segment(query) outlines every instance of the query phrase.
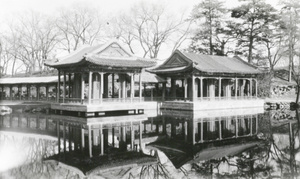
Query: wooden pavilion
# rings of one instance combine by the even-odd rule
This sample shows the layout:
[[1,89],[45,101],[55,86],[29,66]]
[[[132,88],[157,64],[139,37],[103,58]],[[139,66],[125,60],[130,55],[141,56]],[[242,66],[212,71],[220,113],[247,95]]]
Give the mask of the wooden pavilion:
[[[109,101],[132,100],[136,99],[141,100],[142,96],[142,77],[141,72],[143,68],[154,66],[155,62],[150,60],[136,57],[122,47],[118,42],[114,41],[105,44],[93,46],[86,46],[72,53],[68,57],[45,63],[45,65],[58,69],[58,77],[63,75],[63,94],[57,94],[62,97],[57,99],[57,102],[62,103],[71,102],[85,104],[100,104],[104,101]],[[137,99],[135,95],[135,85],[134,80],[135,76],[139,76],[139,91]],[[66,76],[74,79],[73,84],[68,86],[66,83]],[[67,86],[69,91],[71,91],[72,97],[67,99],[65,93]],[[62,79],[58,78],[59,86]],[[117,85],[119,90],[115,92]]]
[[[257,76],[262,73],[254,66],[237,57],[230,58],[230,57],[207,55],[183,52],[178,50],[176,50],[163,64],[149,71],[156,74],[161,77],[166,78],[169,83],[170,88],[165,87],[163,96],[170,101],[174,100],[179,101],[201,102],[206,101],[222,101],[235,100],[250,101],[254,99],[256,100],[254,104],[256,103],[262,106],[264,102],[262,100],[258,103],[257,94]],[[244,107],[255,107],[248,104]],[[224,103],[223,106],[228,107],[228,103]],[[212,106],[211,110],[216,107]],[[244,102],[241,102],[242,107]]]

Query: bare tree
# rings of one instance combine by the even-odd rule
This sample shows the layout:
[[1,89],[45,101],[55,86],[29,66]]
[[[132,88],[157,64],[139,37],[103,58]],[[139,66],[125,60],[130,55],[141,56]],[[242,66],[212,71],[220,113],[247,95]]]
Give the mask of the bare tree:
[[129,12],[121,14],[118,18],[116,18],[112,25],[114,34],[112,35],[126,43],[133,54],[137,48],[142,49],[143,53],[143,57],[149,56],[151,58],[157,58],[159,52],[162,46],[167,42],[172,42],[174,46],[173,50],[179,47],[186,38],[189,33],[190,25],[189,21],[185,20],[184,13],[181,13],[181,17],[178,17],[174,14],[167,11],[167,7],[161,4],[156,4],[145,2],[141,2],[136,4],[131,8]]
[[59,38],[60,36],[60,44],[62,49],[68,51],[69,53],[75,50],[80,46],[84,44],[92,44],[95,42],[100,42],[103,40],[103,36],[101,36],[103,31],[103,23],[101,18],[96,9],[77,6],[75,5],[70,9],[62,9],[56,23],[60,33]]
[[51,53],[57,43],[57,36],[58,32],[52,24],[54,23],[47,17],[35,12],[30,12],[30,16],[24,16],[19,18],[18,21],[10,25],[10,30],[9,35],[10,33],[9,41],[11,45],[10,55],[22,62],[25,68],[25,72],[30,73],[37,71],[44,71],[44,62],[48,57]]

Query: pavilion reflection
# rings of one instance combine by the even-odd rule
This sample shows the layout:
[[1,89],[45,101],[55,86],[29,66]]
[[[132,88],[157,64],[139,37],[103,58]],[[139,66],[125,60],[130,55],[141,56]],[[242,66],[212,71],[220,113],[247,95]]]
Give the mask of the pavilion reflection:
[[176,168],[179,168],[186,163],[197,160],[206,160],[212,158],[218,158],[243,151],[258,144],[260,140],[257,137],[259,129],[258,114],[260,113],[260,109],[254,109],[245,111],[238,109],[240,110],[214,111],[197,111],[199,112],[187,111],[161,110],[162,115],[154,120],[144,122],[144,126],[150,125],[148,129],[155,128],[153,131],[165,136],[165,138],[161,137],[163,139],[150,142],[147,146],[150,149],[159,150],[165,153],[168,158],[169,158]]

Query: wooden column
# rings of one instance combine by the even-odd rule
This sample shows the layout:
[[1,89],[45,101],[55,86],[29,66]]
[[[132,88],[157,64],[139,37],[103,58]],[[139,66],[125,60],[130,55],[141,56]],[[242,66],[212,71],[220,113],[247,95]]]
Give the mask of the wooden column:
[[131,138],[131,149],[133,152],[134,148],[134,142],[135,138],[134,133],[135,135],[134,130],[134,128],[132,122],[131,125],[130,130],[131,136],[130,134]]
[[88,148],[89,152],[89,156],[92,157],[93,156],[92,153],[92,134],[91,125],[88,125],[88,140],[89,150]]
[[27,96],[27,100],[30,100],[30,96],[31,92],[30,89],[31,85],[27,84],[26,86]]
[[84,77],[84,73],[81,73],[81,104],[83,104],[84,100],[84,96],[85,84]]
[[130,74],[131,79],[130,86],[130,98],[133,99],[134,97],[134,73]]
[[12,85],[8,86],[10,87],[10,100],[12,100]]
[[[18,88],[19,100],[21,100],[21,95],[22,85],[20,85],[18,85]],[[21,86],[21,90],[20,87],[20,86]]]
[[141,102],[142,96],[142,73],[140,73],[139,76],[139,96]]
[[176,97],[176,80],[172,78],[171,79],[171,96],[174,100]]
[[192,84],[191,82],[192,86],[191,85],[192,89],[192,101],[195,101],[196,97],[195,83],[195,77],[196,76],[192,75]]
[[221,121],[221,117],[219,117],[219,140],[223,139],[222,138],[222,130]]
[[91,104],[92,100],[92,73],[93,72],[89,71],[89,76],[88,80],[89,80],[88,95],[88,104]]
[[237,92],[238,88],[238,78],[236,76],[235,81],[235,96],[236,100],[237,98],[238,90]]
[[63,124],[63,142],[64,150],[64,154],[66,151],[66,126],[64,121]]
[[99,140],[100,146],[99,144],[100,148],[100,155],[104,155],[104,138],[102,124],[100,124],[99,129],[99,138],[100,142]]
[[257,92],[258,88],[257,79],[255,79],[255,96],[257,99],[257,94],[258,90]]
[[200,95],[202,101],[203,99],[203,95],[204,97],[203,92],[203,77],[200,77],[200,84],[201,82],[200,87]]
[[253,88],[252,84],[253,86],[252,79],[251,77],[250,80],[250,95],[251,99],[253,95],[252,92],[252,86]]
[[188,85],[187,78],[185,78],[183,82],[184,82],[184,99],[188,98]]
[[142,152],[142,123],[140,120],[139,125],[139,142],[140,148],[140,152]]
[[49,84],[47,84],[45,85],[46,91],[46,101],[50,100],[49,99],[48,95],[49,97]]
[[61,79],[60,81],[61,72],[62,71],[58,70],[58,78],[57,91],[57,101],[59,104],[60,94],[60,87]]
[[162,98],[163,102],[165,99],[166,93],[165,95],[166,91],[166,83],[163,83],[162,86]]
[[236,128],[235,134],[236,139],[238,136],[238,118],[239,117],[235,116],[235,130]]
[[56,129],[58,140],[58,153],[60,153],[61,146],[60,137],[60,126],[59,121],[60,120],[56,121]]
[[112,73],[112,96],[110,97],[114,98],[115,89],[114,91],[115,87],[114,89],[115,84],[114,86],[115,79],[115,75],[116,74]]
[[100,103],[102,103],[103,99],[104,85],[104,73],[99,73],[100,75]]
[[[69,73],[68,76],[68,98],[71,98],[71,73]],[[72,90],[73,92],[73,89]]]
[[81,129],[81,151],[82,149],[82,152],[85,147],[85,140],[84,129],[82,125],[80,131]]
[[66,73],[64,70],[63,75],[63,104],[65,102],[66,94]]
[[222,79],[223,78],[219,77],[219,92],[218,96],[219,94],[219,99],[221,99],[221,95],[222,85],[222,81],[221,83]]
[[38,84],[36,84],[36,91],[37,99],[39,102],[40,98],[40,85]]
[[[106,73],[105,75],[103,72],[103,82],[104,80],[103,85],[102,95],[103,97],[101,98],[108,98],[109,94],[109,74]],[[101,85],[102,87],[102,84]]]
[[252,137],[253,133],[252,120],[252,115],[250,115],[250,134]]

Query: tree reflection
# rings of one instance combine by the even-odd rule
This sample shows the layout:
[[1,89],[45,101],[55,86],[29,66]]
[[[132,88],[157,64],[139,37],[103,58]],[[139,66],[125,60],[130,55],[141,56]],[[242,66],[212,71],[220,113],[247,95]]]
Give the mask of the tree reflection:
[[217,178],[229,177],[246,178],[271,178],[275,177],[286,178],[298,178],[299,159],[296,157],[300,155],[300,130],[300,121],[298,111],[296,111],[296,117],[284,119],[280,124],[272,122],[275,113],[271,113],[263,116],[262,123],[271,122],[270,127],[264,126],[260,130],[264,135],[260,134],[260,137],[264,139],[264,142],[235,156],[228,156],[218,159],[214,159],[191,164],[192,168],[203,176]]

